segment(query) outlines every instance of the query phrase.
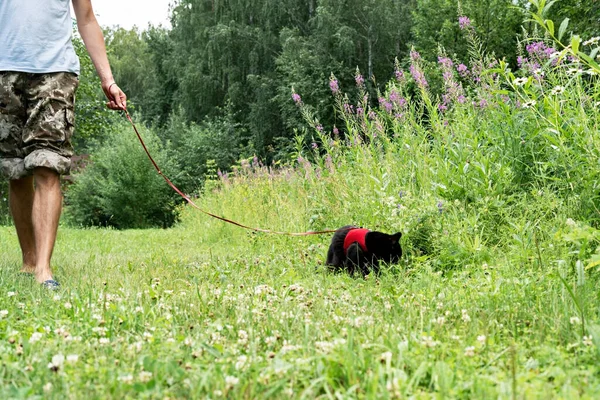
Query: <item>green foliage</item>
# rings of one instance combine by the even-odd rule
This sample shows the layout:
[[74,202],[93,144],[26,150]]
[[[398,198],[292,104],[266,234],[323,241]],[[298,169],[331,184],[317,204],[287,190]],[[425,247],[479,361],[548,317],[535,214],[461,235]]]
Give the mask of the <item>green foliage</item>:
[[465,16],[469,17],[483,46],[489,51],[495,53],[498,58],[506,58],[514,64],[515,60],[514,49],[517,43],[517,38],[521,31],[521,27],[525,18],[523,12],[517,7],[523,5],[527,1],[499,0],[484,1],[472,0],[417,0],[412,12],[414,20],[412,27],[414,47],[431,60],[435,60],[437,56],[437,48],[441,45],[450,54],[464,60],[468,53],[468,43],[464,40],[459,23],[459,16]]
[[182,184],[182,189],[190,193],[199,190],[203,185],[205,177],[208,172],[207,165],[211,162],[216,170],[225,171],[238,161],[244,150],[241,145],[246,134],[240,124],[234,122],[227,112],[225,117],[216,117],[208,119],[198,124],[193,123],[187,124],[182,114],[172,115],[167,126],[163,129],[159,130],[161,139],[169,145],[169,156],[176,162],[179,180]]
[[102,91],[101,84],[91,60],[86,50],[83,42],[79,36],[74,35],[73,42],[76,52],[80,60],[81,69],[79,79],[79,85],[76,98],[76,123],[73,141],[75,152],[79,154],[87,152],[90,142],[97,140],[101,140],[104,134],[117,119],[117,115],[106,107],[106,98]]
[[[169,227],[177,220],[177,214],[174,210],[177,199],[176,195],[154,169],[136,138],[132,135],[130,126],[123,123],[113,127],[100,146],[94,149],[89,163],[85,169],[74,177],[75,183],[70,186],[66,194],[66,213],[69,223],[78,226],[112,226],[120,229],[129,228]],[[142,130],[143,137],[151,153],[165,175],[177,182],[176,165],[157,137],[150,130]]]

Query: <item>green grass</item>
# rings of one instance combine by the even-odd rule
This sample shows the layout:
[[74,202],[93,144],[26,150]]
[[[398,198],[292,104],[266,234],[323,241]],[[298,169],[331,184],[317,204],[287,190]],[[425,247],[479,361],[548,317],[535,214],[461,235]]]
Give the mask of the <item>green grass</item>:
[[[485,253],[486,263],[475,254],[458,269],[439,270],[434,259],[418,255],[410,243],[410,228],[404,238],[407,255],[400,266],[387,269],[380,277],[355,278],[328,273],[323,266],[329,236],[300,238],[252,234],[186,208],[181,225],[169,230],[61,229],[54,258],[56,276],[63,288],[55,293],[41,289],[31,278],[18,275],[19,255],[15,232],[9,227],[0,228],[0,283],[0,309],[9,312],[0,319],[1,398],[317,398],[433,398],[597,398],[600,394],[598,307],[599,284],[594,274],[578,284],[568,269],[550,261],[560,242],[545,238],[541,253],[515,235],[514,242],[500,246],[475,245],[474,252]],[[310,179],[255,177],[224,185],[204,197],[202,205],[251,224],[291,230],[308,229],[313,205],[303,194]],[[460,227],[461,221],[484,217],[486,212],[457,206],[449,206],[438,217],[446,227]],[[65,362],[55,371],[48,367],[55,355],[78,355],[77,362]],[[403,199],[416,207],[421,197],[408,194]],[[574,299],[558,274],[564,274]],[[31,342],[33,332],[41,332],[39,340]]]

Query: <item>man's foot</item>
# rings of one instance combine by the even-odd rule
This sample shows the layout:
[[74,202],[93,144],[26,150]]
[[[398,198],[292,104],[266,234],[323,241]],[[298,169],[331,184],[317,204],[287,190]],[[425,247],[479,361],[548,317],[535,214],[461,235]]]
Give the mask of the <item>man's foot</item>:
[[35,266],[32,266],[24,264],[21,270],[20,271],[21,274],[34,274],[35,272]]
[[55,290],[60,288],[60,284],[56,281],[52,279],[51,279],[44,281],[42,284],[44,287],[50,290]]

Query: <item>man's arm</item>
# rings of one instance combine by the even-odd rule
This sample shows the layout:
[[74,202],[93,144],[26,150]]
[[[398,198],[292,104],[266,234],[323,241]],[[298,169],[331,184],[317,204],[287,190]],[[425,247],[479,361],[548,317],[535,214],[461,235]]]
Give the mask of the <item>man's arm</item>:
[[126,96],[115,82],[111,70],[106,52],[105,42],[102,31],[95,17],[92,6],[91,0],[72,0],[74,10],[76,16],[78,29],[97,72],[101,80],[102,88],[109,101],[107,105],[110,109],[118,110],[126,108]]

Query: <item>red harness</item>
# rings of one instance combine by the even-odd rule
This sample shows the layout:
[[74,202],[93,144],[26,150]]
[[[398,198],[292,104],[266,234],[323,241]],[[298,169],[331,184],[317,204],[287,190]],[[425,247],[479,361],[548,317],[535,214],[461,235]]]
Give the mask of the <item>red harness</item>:
[[366,234],[370,231],[367,229],[355,228],[350,230],[344,240],[343,249],[346,254],[348,249],[353,243],[357,242],[363,251],[367,252],[366,239]]

